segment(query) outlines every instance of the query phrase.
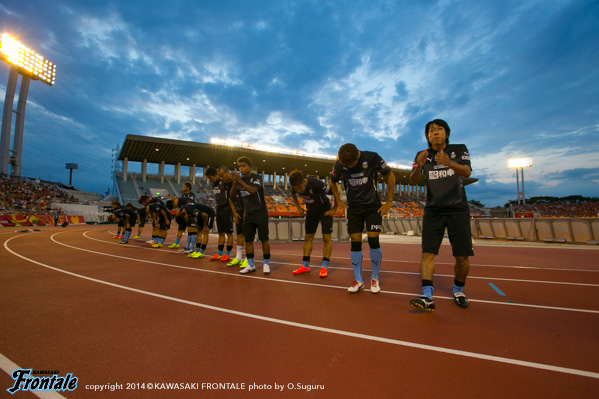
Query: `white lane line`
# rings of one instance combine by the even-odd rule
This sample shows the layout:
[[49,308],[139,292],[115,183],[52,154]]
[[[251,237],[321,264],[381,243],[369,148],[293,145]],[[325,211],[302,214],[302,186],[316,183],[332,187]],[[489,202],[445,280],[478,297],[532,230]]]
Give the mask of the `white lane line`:
[[[470,266],[475,267],[502,268],[532,270],[557,271],[561,271],[572,272],[570,271],[583,272],[598,273],[599,269],[578,269],[560,268],[536,266],[508,265],[499,265],[483,264],[471,263]],[[402,260],[384,259],[385,262],[408,263],[418,265],[419,260]],[[283,255],[296,256],[296,253],[276,252],[271,251],[271,255]],[[454,262],[438,262],[434,262],[439,265],[454,265]],[[92,238],[88,236],[88,238],[116,245],[118,243],[113,243],[106,241]],[[350,260],[350,257],[340,257],[336,256],[335,259]],[[86,233],[90,231],[102,231],[99,229],[86,231]],[[115,233],[108,229],[107,233],[111,234]],[[370,259],[365,257],[363,260],[367,261]],[[401,243],[389,243],[397,245]],[[151,248],[142,248],[146,250]],[[582,250],[586,248],[579,248]],[[258,249],[256,253],[260,252]],[[166,249],[161,251],[167,251]]]
[[[0,353],[0,369],[7,373],[12,379],[12,372],[18,369],[22,369],[22,368]],[[29,390],[29,392],[42,399],[63,399],[66,398],[55,391],[43,391]]]
[[[583,269],[561,268],[533,266],[511,265],[496,265],[484,264],[470,263],[471,267],[506,268],[513,269],[534,270],[553,271],[562,271],[571,272],[571,271],[595,273],[599,272],[599,269]],[[401,260],[387,259],[383,257],[384,262],[407,263],[417,265],[419,264],[419,260]],[[271,255],[288,255],[292,256],[298,254],[282,252],[271,252]],[[440,265],[454,265],[454,262],[441,262],[435,261],[435,264]],[[352,260],[348,257],[340,257],[336,256],[335,259]],[[370,259],[364,256],[364,262]]]
[[132,292],[214,311],[293,327],[371,341],[424,350],[460,356],[537,369],[592,378],[599,379],[599,373],[594,372],[514,359],[459,350],[393,339],[329,328],[295,322],[263,316],[205,304],[168,296],[109,282],[85,276],[54,267],[31,259],[16,253],[8,247],[8,242],[16,237],[12,237],[4,243],[5,249],[14,255],[24,260],[52,270],[85,280]]
[[[566,282],[560,282],[540,280],[535,280],[515,279],[478,276],[468,276],[468,279],[491,280],[545,284],[568,285],[578,286],[599,287],[599,284],[593,284]],[[539,308],[579,311],[584,312],[599,313],[599,311],[579,309],[572,309],[560,307],[551,307],[541,306]],[[381,270],[380,273],[387,274],[400,274],[415,275],[419,276],[418,272],[407,272],[387,270]],[[91,231],[86,231],[83,235],[88,239],[112,245],[116,245],[123,246],[120,244],[111,242],[91,237],[86,234]],[[172,251],[141,247],[134,247],[132,246],[127,248],[156,251],[161,251],[167,253],[175,253]],[[55,242],[65,246],[84,251],[88,251],[99,254],[105,254],[71,246],[59,242],[51,238]],[[352,271],[352,268],[329,266],[329,269]],[[270,264],[293,265],[297,265],[295,263],[279,262],[273,261],[272,258]],[[434,274],[435,277],[442,277],[454,279],[455,275]],[[437,298],[449,299],[453,300],[453,297],[444,297],[434,296]],[[405,295],[416,296],[421,294],[406,293]],[[363,272],[371,271],[371,269],[363,268]],[[298,254],[291,254],[285,253],[284,255],[292,256]],[[491,301],[483,301],[481,302],[496,303]],[[516,304],[520,306],[527,306],[524,304]],[[347,259],[343,258],[335,257],[335,259]],[[499,304],[506,304],[501,302],[496,302]],[[529,305],[533,307],[539,307],[535,305]],[[125,259],[131,259],[126,257],[121,257]]]

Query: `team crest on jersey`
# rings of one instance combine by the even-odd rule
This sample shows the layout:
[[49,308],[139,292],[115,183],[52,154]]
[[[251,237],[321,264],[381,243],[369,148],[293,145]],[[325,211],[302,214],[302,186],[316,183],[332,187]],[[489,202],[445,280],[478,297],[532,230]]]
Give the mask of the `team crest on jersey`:
[[456,156],[455,152],[452,152],[450,156],[450,160],[451,158],[452,160],[456,158]]
[[362,163],[362,168],[365,169],[369,168],[368,167],[368,163],[369,162],[365,161]]

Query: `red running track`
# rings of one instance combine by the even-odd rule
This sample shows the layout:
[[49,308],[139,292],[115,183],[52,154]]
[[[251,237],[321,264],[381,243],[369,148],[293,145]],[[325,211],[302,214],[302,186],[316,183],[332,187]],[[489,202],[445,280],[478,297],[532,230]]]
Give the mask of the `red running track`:
[[[238,275],[240,269],[204,259],[192,260],[172,249],[150,249],[144,239],[125,245],[117,244],[107,226],[70,226],[65,229],[49,227],[37,232],[20,232],[7,228],[1,230],[0,303],[0,364],[6,373],[0,373],[0,397],[35,397],[31,392],[6,393],[15,382],[10,376],[14,366],[71,373],[78,378],[77,390],[60,393],[71,398],[192,398],[199,397],[282,398],[305,397],[328,398],[363,396],[382,398],[582,398],[597,397],[599,388],[599,267],[597,248],[580,247],[476,246],[465,291],[471,302],[469,309],[459,309],[450,299],[453,270],[449,247],[444,246],[438,258],[435,276],[436,313],[421,313],[411,309],[407,301],[420,292],[418,269],[420,245],[382,242],[381,294],[373,295],[367,290],[350,296],[346,291],[353,278],[349,256],[349,243],[335,243],[328,278],[318,278],[322,245],[314,244],[311,273],[294,277],[291,273],[301,262],[302,243],[272,243],[271,275],[262,274],[260,244],[256,244],[258,271],[248,276]],[[364,279],[369,282],[368,244],[364,243]],[[192,389],[166,389],[167,385],[176,383]],[[93,385],[104,386],[102,393],[90,389]],[[212,241],[207,252],[212,255],[216,245]]]

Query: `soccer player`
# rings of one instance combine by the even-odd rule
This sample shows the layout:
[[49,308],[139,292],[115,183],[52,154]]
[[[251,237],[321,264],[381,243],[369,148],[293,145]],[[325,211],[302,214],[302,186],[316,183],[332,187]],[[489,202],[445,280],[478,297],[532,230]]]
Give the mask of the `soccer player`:
[[182,197],[169,200],[166,205],[169,209],[180,208],[175,218],[179,218],[183,221],[187,221],[188,237],[186,246],[188,257],[196,259],[204,257],[204,251],[207,245],[209,230],[213,227],[214,211],[209,207],[202,204],[197,204]]
[[[313,240],[319,223],[321,224],[323,240],[323,257],[319,276],[323,278],[327,276],[327,269],[330,262],[332,247],[333,215],[338,206],[337,202],[332,206],[327,194],[331,193],[330,186],[317,179],[309,177],[305,178],[301,170],[293,170],[289,176],[289,181],[292,187],[292,198],[298,210],[299,214],[303,217],[306,215],[302,265],[291,273],[297,275],[310,272],[310,256],[313,246]],[[306,214],[298,201],[297,194],[301,196],[306,206]]]
[[[205,257],[204,253],[209,240],[209,232],[213,227],[215,213],[213,209],[207,205],[195,203],[185,198],[181,197],[168,201],[166,206],[170,209],[179,208],[179,213],[183,212],[186,214],[188,222],[187,227],[194,227],[199,237],[188,238],[188,248],[193,249],[195,242],[195,250],[187,255],[188,257],[196,259]],[[193,233],[188,231],[188,235]]]
[[[230,267],[237,266],[244,268],[249,264],[247,258],[243,259],[243,249],[245,245],[243,229],[243,217],[244,211],[242,198],[237,195],[234,199],[231,197],[233,190],[232,188],[229,195],[229,202],[234,222],[235,222],[236,242],[236,256],[226,265]],[[226,166],[220,166],[217,172],[218,175],[223,181],[233,183],[233,178],[228,167]]]
[[[195,195],[192,191],[192,182],[184,182],[181,197],[187,199],[187,200],[195,203]],[[167,248],[173,248],[175,249],[180,247],[180,241],[182,236],[185,231],[187,222],[178,224],[179,227],[177,232],[176,241]],[[173,199],[177,198],[168,193],[168,198]]]
[[124,233],[120,242],[120,244],[127,244],[132,231],[132,227],[134,227],[137,218],[137,214],[132,210],[128,208],[129,205],[133,206],[130,203],[126,206],[122,206],[119,201],[113,201],[111,204],[114,209],[113,215],[119,219],[119,225],[122,226]]
[[234,179],[231,196],[234,201],[237,196],[240,196],[243,202],[245,212],[243,218],[243,228],[248,266],[239,272],[242,274],[247,274],[255,271],[253,242],[257,230],[258,237],[262,244],[263,257],[264,261],[263,266],[263,274],[270,274],[269,260],[270,262],[270,253],[268,216],[261,176],[251,171],[252,162],[249,157],[241,156],[237,161],[239,172],[233,175]]
[[153,230],[153,236],[155,243],[151,247],[158,248],[163,247],[169,228],[170,230],[171,218],[172,216],[160,198],[152,198],[145,194],[140,196],[139,202],[148,209],[154,221],[153,225],[155,226],[155,233]]
[[[113,238],[121,239],[121,241],[124,237],[125,226],[125,222],[124,219],[115,214],[113,208],[113,212],[108,221],[113,220],[112,221],[117,223],[117,233]],[[114,207],[114,202],[110,204]],[[119,205],[120,207],[120,202]]]
[[453,291],[454,302],[461,308],[467,308],[469,303],[463,291],[469,271],[469,257],[474,255],[472,245],[469,207],[462,179],[471,175],[470,155],[466,146],[462,144],[449,144],[450,128],[444,120],[436,119],[425,125],[425,137],[428,143],[428,149],[419,152],[415,158],[410,179],[411,185],[416,185],[421,174],[425,176],[427,188],[427,198],[424,210],[422,238],[422,253],[420,263],[423,296],[410,300],[412,307],[431,312],[435,310],[433,295],[434,258],[438,253],[446,227],[455,259]]
[[[350,255],[355,279],[348,289],[348,293],[357,293],[365,287],[362,277],[362,233],[366,225],[372,269],[371,286],[370,291],[374,294],[380,292],[379,273],[382,256],[379,240],[379,236],[382,229],[382,216],[388,213],[391,208],[395,183],[395,177],[391,169],[381,157],[375,152],[359,151],[354,144],[346,143],[339,148],[337,160],[331,173],[331,189],[337,203],[347,206],[348,230],[351,241],[351,250]],[[382,205],[377,189],[378,182],[377,177],[379,173],[386,178],[388,190],[386,203]],[[336,183],[343,180],[347,196],[347,204],[342,203]]]
[[186,182],[183,184],[183,188],[182,192],[181,197],[195,203],[196,202],[195,195],[192,191],[192,183],[190,182]]
[[[206,171],[206,175],[213,185],[212,189],[216,204],[216,221],[219,238],[218,239],[218,253],[213,255],[209,260],[216,261],[227,262],[231,260],[230,255],[233,245],[234,240],[233,233],[233,216],[229,201],[229,199],[232,182],[226,182],[219,176],[216,168],[211,167]],[[225,247],[225,239],[226,241],[226,253],[222,254]]]
[[136,212],[137,216],[138,231],[136,236],[132,237],[133,239],[137,239],[141,238],[142,231],[144,226],[145,226],[146,217],[146,208],[144,207],[137,208],[132,205],[134,204],[129,203],[126,205],[129,209],[129,205],[131,205],[130,209]]

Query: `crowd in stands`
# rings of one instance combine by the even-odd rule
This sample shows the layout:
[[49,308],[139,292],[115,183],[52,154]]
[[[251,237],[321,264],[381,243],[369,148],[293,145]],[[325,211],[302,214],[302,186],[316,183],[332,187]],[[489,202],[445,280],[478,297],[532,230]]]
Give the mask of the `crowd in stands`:
[[599,213],[599,202],[586,201],[578,202],[557,201],[553,202],[543,202],[526,205],[513,205],[512,208],[515,215],[522,214],[535,214],[540,217],[598,217]]
[[0,178],[0,213],[25,213],[50,214],[54,211],[50,208],[52,203],[81,203],[78,199],[55,186],[39,183],[27,178],[9,178],[2,176]]
[[[50,208],[52,203],[81,203],[79,199],[55,186],[43,183],[27,178],[8,178],[0,175],[0,213],[27,213],[50,214],[54,211]],[[599,217],[599,201],[584,198],[575,200],[569,199],[534,200],[534,197],[528,204],[524,205],[511,204],[511,210],[514,215],[528,214],[543,217]],[[266,186],[265,193],[269,214],[281,216],[300,216],[291,196],[291,191],[278,187]],[[423,205],[426,199],[423,194],[416,198],[403,193],[395,193],[393,206],[390,213],[390,217],[423,217]],[[214,206],[214,199],[206,184],[196,184],[194,190],[206,205]],[[480,216],[484,213],[483,209],[471,203],[471,215]],[[343,210],[339,209],[337,216],[342,216]],[[386,201],[386,196],[381,196],[382,203]],[[303,205],[302,199],[298,196],[299,203]]]

